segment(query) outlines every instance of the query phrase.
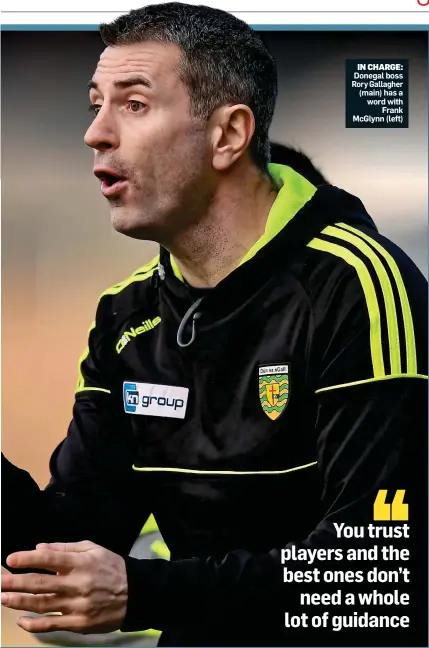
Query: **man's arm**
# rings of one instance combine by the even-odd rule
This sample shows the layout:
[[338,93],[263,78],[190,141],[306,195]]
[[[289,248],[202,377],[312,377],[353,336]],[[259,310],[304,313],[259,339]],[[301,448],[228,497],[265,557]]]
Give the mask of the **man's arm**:
[[9,569],[5,562],[8,555],[16,551],[33,549],[38,542],[71,542],[90,540],[120,554],[128,554],[150,510],[140,500],[135,489],[135,473],[132,469],[133,457],[133,440],[125,418],[121,413],[122,398],[115,398],[115,379],[99,305],[95,324],[90,331],[88,349],[82,357],[79,367],[79,376],[72,419],[66,439],[57,447],[50,460],[51,480],[46,489],[41,490],[29,474],[15,466],[2,456],[2,564]]

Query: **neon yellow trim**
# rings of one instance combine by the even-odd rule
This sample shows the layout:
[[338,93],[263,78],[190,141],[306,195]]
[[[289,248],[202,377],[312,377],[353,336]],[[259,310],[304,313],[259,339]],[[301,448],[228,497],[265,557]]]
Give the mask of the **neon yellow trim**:
[[315,238],[315,239],[306,245],[311,248],[330,253],[341,258],[347,263],[355,268],[361,283],[367,305],[370,323],[370,345],[374,376],[375,377],[385,376],[384,365],[382,351],[380,321],[380,313],[373,283],[369,273],[364,263],[355,255],[347,249],[336,244]]
[[155,265],[151,270],[140,275],[132,275],[120,283],[107,289],[100,295],[100,299],[106,295],[110,295],[117,294],[134,282],[143,281],[151,277],[156,269]]
[[[268,172],[277,188],[278,194],[274,202],[268,215],[264,233],[246,254],[240,262],[240,266],[252,258],[284,228],[293,218],[296,214],[313,196],[317,188],[290,167],[277,164],[268,164]],[[173,256],[170,254],[170,262],[174,273],[177,278],[183,282],[183,277]]]
[[417,359],[414,330],[412,314],[405,286],[399,269],[393,257],[376,241],[366,234],[344,223],[340,223],[341,226],[356,233],[356,235],[368,241],[385,259],[388,264],[396,282],[402,309],[405,333],[407,362],[407,372],[414,375],[417,371]]
[[318,393],[334,390],[368,383],[377,382],[394,379],[408,378],[419,379],[423,379],[427,380],[429,376],[418,374],[411,375],[412,374],[406,374],[386,375],[380,377],[362,380],[348,383],[332,386],[326,387],[316,390],[315,394],[320,394]]
[[[137,276],[134,274],[128,277],[121,282],[105,290],[100,296],[98,301],[100,301],[103,296],[117,294],[120,292],[132,283],[139,281],[144,281],[152,276],[156,268],[155,261],[158,257],[155,257],[152,261],[145,265],[152,266],[148,271],[143,274]],[[89,354],[89,347],[88,345],[78,360],[78,379],[75,393],[82,391],[85,387],[84,378],[82,372],[82,364]],[[95,320],[88,331],[88,337],[93,329],[95,328]],[[147,266],[142,266],[141,270]],[[139,273],[139,270],[135,271]]]
[[170,263],[174,274],[180,281],[184,282],[184,279],[180,270],[174,257],[170,254]]
[[148,630],[139,631],[123,632],[119,630],[115,631],[115,633],[132,637],[136,636],[149,637],[158,637],[161,635],[161,631],[154,629],[146,629]]
[[267,220],[264,233],[256,242],[244,257],[239,265],[242,265],[252,258],[284,228],[293,218],[296,214],[313,196],[317,189],[306,179],[291,168],[286,166],[275,164],[268,164],[268,170],[269,174],[278,188],[278,195],[270,210]]
[[159,255],[155,256],[152,260],[135,270],[132,274],[132,276],[145,272],[147,272],[153,269],[156,269],[159,264]]
[[153,514],[151,514],[140,532],[140,536],[156,532],[158,531],[158,526],[154,517]]
[[212,471],[180,468],[158,467],[140,467],[132,466],[134,470],[144,472],[167,472],[191,474],[212,475],[276,475],[283,474],[307,468],[317,464],[317,460],[310,463],[285,470],[271,471],[230,471],[226,470],[222,471]]
[[392,374],[397,374],[401,372],[400,344],[399,339],[399,332],[394,295],[389,277],[382,263],[377,255],[369,245],[353,233],[346,232],[334,226],[328,226],[322,232],[328,235],[344,240],[352,244],[360,250],[371,262],[379,280],[381,286],[385,304],[389,344],[390,370]]
[[161,558],[165,560],[170,560],[170,552],[165,542],[161,540],[155,540],[151,545],[151,550],[157,555]]
[[95,387],[84,387],[79,389],[74,393],[78,393],[88,391],[95,391],[104,392],[110,394],[111,394],[111,391],[107,389]]

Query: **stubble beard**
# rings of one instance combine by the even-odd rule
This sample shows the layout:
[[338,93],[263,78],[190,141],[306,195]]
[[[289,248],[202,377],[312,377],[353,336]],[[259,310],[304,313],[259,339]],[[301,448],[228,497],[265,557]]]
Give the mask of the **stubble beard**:
[[139,201],[132,206],[119,196],[109,200],[112,224],[115,230],[132,238],[154,241],[166,246],[175,237],[179,236],[202,217],[211,199],[210,174],[211,169],[206,149],[205,132],[205,125],[200,122],[188,131],[186,144],[173,161],[168,152],[165,154],[164,163],[157,167],[157,178],[164,178],[157,189],[151,188],[146,194],[134,175],[131,181],[133,189],[140,194]]

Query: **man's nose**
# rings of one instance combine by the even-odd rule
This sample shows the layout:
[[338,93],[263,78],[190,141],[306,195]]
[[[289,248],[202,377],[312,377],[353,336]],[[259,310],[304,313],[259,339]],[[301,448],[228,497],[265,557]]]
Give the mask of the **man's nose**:
[[119,135],[116,123],[107,106],[103,106],[99,111],[96,117],[88,129],[85,135],[84,140],[87,145],[93,149],[101,152],[106,151],[112,148],[118,148],[119,144]]

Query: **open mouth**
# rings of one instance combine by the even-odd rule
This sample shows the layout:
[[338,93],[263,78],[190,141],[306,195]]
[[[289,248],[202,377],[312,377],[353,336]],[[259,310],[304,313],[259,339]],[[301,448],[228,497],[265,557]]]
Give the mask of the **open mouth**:
[[117,182],[122,179],[119,177],[109,173],[105,173],[100,178],[102,182],[108,186],[111,186]]
[[109,196],[113,195],[122,189],[126,181],[126,179],[121,176],[110,170],[99,169],[95,169],[94,173],[101,183],[101,191],[105,196]]

